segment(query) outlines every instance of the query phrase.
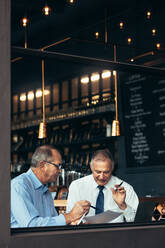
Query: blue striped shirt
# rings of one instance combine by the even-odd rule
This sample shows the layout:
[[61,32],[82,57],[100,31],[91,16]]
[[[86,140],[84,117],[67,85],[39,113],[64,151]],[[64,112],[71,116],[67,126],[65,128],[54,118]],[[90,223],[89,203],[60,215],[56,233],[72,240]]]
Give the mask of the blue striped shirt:
[[24,173],[17,177],[11,180],[11,228],[24,227],[28,227],[51,226],[55,226],[66,225],[66,223],[64,215],[58,215],[55,209],[53,200],[50,192],[49,191],[47,186],[42,184],[30,168],[26,173]]

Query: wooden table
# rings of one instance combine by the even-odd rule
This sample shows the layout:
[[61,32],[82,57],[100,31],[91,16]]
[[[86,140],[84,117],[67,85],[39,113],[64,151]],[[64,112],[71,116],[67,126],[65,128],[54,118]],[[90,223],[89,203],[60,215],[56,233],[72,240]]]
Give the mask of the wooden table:
[[66,207],[67,201],[68,200],[54,200],[54,203],[55,207]]

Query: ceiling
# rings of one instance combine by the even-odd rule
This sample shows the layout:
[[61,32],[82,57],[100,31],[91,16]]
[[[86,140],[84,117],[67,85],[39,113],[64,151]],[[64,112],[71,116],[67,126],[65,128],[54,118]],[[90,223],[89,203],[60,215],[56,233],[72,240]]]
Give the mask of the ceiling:
[[[49,51],[53,51],[84,56],[113,60],[113,44],[117,44],[117,61],[128,62],[134,57],[135,59],[133,63],[150,65],[155,66],[160,66],[164,65],[164,46],[165,42],[164,21],[164,17],[165,5],[164,1],[156,0],[100,0],[77,0],[72,6],[65,0],[11,0],[11,45],[24,47],[25,43],[25,29],[27,32],[27,48],[40,49],[51,44],[55,44],[45,50]],[[12,63],[12,89],[13,93],[34,87],[38,87],[41,83],[41,63],[39,59],[33,58],[23,58]],[[74,65],[57,61],[47,61],[48,81],[54,81],[62,75],[74,71],[80,67]],[[44,16],[41,12],[46,3],[51,7],[51,16]],[[25,16],[29,19],[27,28],[22,27],[20,20]],[[151,11],[151,18],[147,20],[146,15],[146,11]],[[124,22],[124,27],[121,31],[119,25],[120,21]],[[156,35],[152,37],[152,29],[156,28]],[[128,37],[131,37],[132,42],[129,46],[127,42]],[[159,42],[161,46],[158,51],[155,46]],[[96,40],[95,32],[99,32],[99,36]],[[12,53],[12,59],[19,56]],[[154,55],[150,52],[154,50]],[[80,69],[85,71],[85,68]]]

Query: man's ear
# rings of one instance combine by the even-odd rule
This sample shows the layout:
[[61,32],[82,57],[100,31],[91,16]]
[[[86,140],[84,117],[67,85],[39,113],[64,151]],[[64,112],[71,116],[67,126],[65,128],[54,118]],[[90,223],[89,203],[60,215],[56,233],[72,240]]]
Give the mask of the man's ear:
[[42,168],[44,167],[45,163],[44,161],[41,161],[39,162],[37,167]]

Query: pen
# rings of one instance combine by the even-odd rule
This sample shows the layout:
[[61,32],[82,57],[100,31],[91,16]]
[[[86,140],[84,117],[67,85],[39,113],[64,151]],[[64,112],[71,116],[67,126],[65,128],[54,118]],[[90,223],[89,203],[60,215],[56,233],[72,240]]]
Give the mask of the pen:
[[123,183],[123,180],[118,186],[119,187],[115,189],[116,192],[118,189]]
[[94,209],[99,209],[91,205],[89,206]]

